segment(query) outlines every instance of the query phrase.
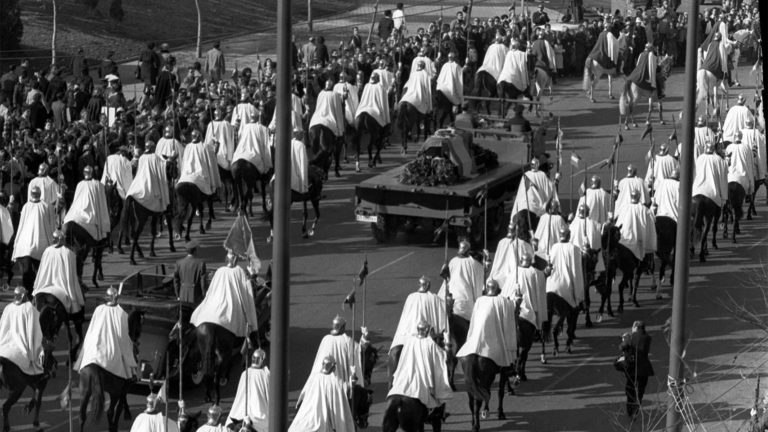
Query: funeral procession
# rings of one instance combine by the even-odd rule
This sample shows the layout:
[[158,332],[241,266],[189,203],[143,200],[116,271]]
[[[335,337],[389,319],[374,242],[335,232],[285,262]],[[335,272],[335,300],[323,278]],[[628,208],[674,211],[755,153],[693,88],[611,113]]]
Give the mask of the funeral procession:
[[762,39],[766,0],[422,0],[403,3],[380,0],[0,0],[0,398],[3,432],[213,432],[498,431],[502,432],[705,431],[768,432],[768,156],[766,152]]

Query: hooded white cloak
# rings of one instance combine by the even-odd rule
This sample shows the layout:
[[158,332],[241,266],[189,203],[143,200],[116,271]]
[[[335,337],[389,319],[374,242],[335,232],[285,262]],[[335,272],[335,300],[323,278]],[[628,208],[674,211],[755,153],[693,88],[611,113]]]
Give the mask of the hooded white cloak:
[[161,156],[153,153],[143,154],[139,159],[135,178],[131,184],[127,194],[150,211],[157,213],[165,211],[170,203],[170,199],[168,185],[165,162]]
[[488,280],[494,279],[502,289],[510,280],[514,282],[517,278],[518,266],[521,256],[526,253],[532,257],[535,253],[531,244],[518,238],[512,239],[505,237],[499,241],[489,274]]
[[291,144],[291,161],[292,165],[291,178],[291,189],[302,194],[308,192],[309,182],[308,174],[309,162],[306,147],[302,141],[296,139],[292,139]]
[[237,127],[238,136],[242,135],[244,127],[251,118],[258,118],[258,112],[255,106],[249,102],[242,102],[237,104],[233,110],[231,120],[232,126]]
[[[226,427],[233,423],[233,419],[242,420],[246,418],[250,419],[254,428],[258,431],[268,431],[269,427],[269,389],[270,371],[265,365],[262,369],[249,367],[241,374],[235,397],[226,422]],[[246,405],[246,390],[247,392],[247,408]]]
[[20,257],[29,256],[36,260],[40,260],[46,248],[52,243],[53,237],[53,220],[50,208],[47,204],[41,201],[36,203],[29,201],[22,208],[18,230],[14,244],[12,259],[14,261]]
[[511,84],[520,91],[525,91],[530,85],[530,80],[528,72],[528,56],[526,52],[514,49],[507,51],[504,62],[504,66],[499,75],[498,82],[506,82]]
[[235,148],[235,130],[233,126],[225,120],[213,120],[208,125],[204,142],[215,147],[215,143],[219,142],[218,150],[216,154],[218,165],[224,169],[229,170]]
[[418,65],[419,61],[423,61],[425,65],[424,70],[429,74],[430,80],[436,76],[436,69],[433,61],[428,57],[421,55],[416,55],[412,61],[410,71],[415,71],[418,69]]
[[671,178],[661,180],[654,194],[653,201],[657,207],[656,217],[667,217],[677,222],[678,218],[679,192],[679,181]]
[[695,176],[692,189],[692,197],[698,195],[702,195],[712,200],[718,207],[722,207],[728,196],[727,181],[728,169],[726,161],[717,154],[709,154],[705,153],[696,158],[696,163]]
[[356,120],[364,111],[370,115],[383,127],[391,123],[390,115],[389,102],[386,89],[383,84],[383,80],[376,84],[368,82],[363,88],[363,92],[356,113]]
[[95,241],[99,241],[109,236],[111,227],[105,189],[104,185],[94,179],[89,180],[83,180],[78,183],[72,204],[69,209],[64,219],[64,224],[71,221],[76,223],[87,231]]
[[482,296],[478,298],[474,306],[466,341],[457,354],[458,359],[473,354],[490,359],[499,367],[506,367],[512,365],[517,358],[517,335],[515,316],[515,306],[511,299],[501,295],[496,296]]
[[342,101],[341,96],[333,91],[323,90],[318,95],[316,103],[316,107],[311,119],[309,129],[316,125],[321,125],[326,127],[333,132],[336,137],[341,137],[344,132],[344,112],[342,108]]
[[526,171],[520,183],[511,214],[515,215],[522,210],[527,209],[538,216],[543,215],[546,211],[547,204],[551,201],[560,203],[553,183],[543,171]]
[[166,161],[170,161],[172,157],[176,156],[177,167],[180,171],[181,167],[185,149],[184,145],[178,140],[174,138],[160,138],[156,144],[155,153],[163,157]]
[[615,204],[615,215],[617,216],[623,212],[626,206],[631,205],[631,192],[636,190],[640,192],[640,204],[650,204],[650,194],[644,180],[636,175],[632,177],[626,177],[620,180],[618,186],[619,192]]
[[135,419],[129,432],[178,432],[178,427],[177,422],[165,417],[162,412],[151,414],[144,412],[138,415]]
[[435,331],[439,332],[447,329],[447,317],[444,299],[433,293],[429,292],[415,292],[408,295],[405,302],[394,336],[390,351],[395,347],[402,346],[409,337],[415,335],[417,324],[422,320],[426,321]]
[[[336,366],[333,373],[342,383],[345,389],[349,389],[350,379],[353,374],[353,368],[358,377],[361,378],[360,351],[359,344],[353,341],[351,337],[345,334],[335,335],[328,334],[323,337],[317,351],[316,356],[310,374],[319,373],[322,369],[322,364],[325,357],[330,356],[334,358],[336,362]],[[302,395],[307,390],[306,387],[302,391]],[[299,399],[303,397],[300,394]]]
[[491,75],[494,79],[498,81],[501,72],[503,68],[508,49],[504,44],[493,42],[488,48],[483,59],[483,63],[477,72],[484,71]]
[[380,83],[385,91],[385,94],[389,92],[390,89],[393,85],[395,81],[395,77],[394,73],[386,69],[377,68],[372,72],[378,74],[380,79]]
[[610,209],[610,194],[602,188],[592,189],[594,188],[585,189],[585,195],[580,198],[577,208],[583,204],[587,205],[589,209],[589,218],[601,225],[607,221],[607,216]]
[[531,266],[529,267],[520,267],[518,270],[518,278],[516,281],[508,280],[502,291],[502,295],[514,300],[518,297],[522,298],[519,309],[519,318],[524,319],[535,326],[537,329],[541,329],[543,322],[547,322],[546,280],[543,272]]
[[454,61],[449,61],[443,65],[437,80],[436,90],[441,91],[453,105],[461,105],[463,102],[464,87],[463,82],[463,69],[459,64]]
[[119,194],[122,199],[125,199],[128,191],[133,181],[133,176],[132,167],[130,161],[121,154],[114,154],[107,157],[104,170],[101,181],[102,184],[106,185],[108,179],[115,183]]
[[[483,265],[471,257],[460,257],[458,256],[451,259],[448,266],[449,267],[450,277],[448,284],[449,291],[454,300],[453,313],[469,321],[471,318],[472,310],[476,299],[481,296],[484,286],[483,275],[484,277]],[[445,298],[446,283],[444,282],[438,295],[442,298]]]
[[558,295],[565,300],[573,307],[577,307],[585,298],[584,281],[581,250],[573,244],[560,242],[553,245],[550,250],[550,260],[553,270],[551,275],[546,278],[546,293],[552,292]]
[[[334,85],[333,91],[342,98],[343,106],[344,118],[347,124],[355,127],[355,117],[359,106],[358,87],[354,84],[346,83],[338,83]],[[346,100],[343,99],[345,87],[348,91]]]
[[426,70],[413,70],[410,74],[409,78],[404,87],[400,103],[406,102],[414,106],[420,113],[425,114],[430,113],[433,109],[432,101],[431,82],[429,74]]
[[233,163],[241,159],[249,162],[255,166],[259,172],[263,174],[268,172],[272,167],[272,163],[271,154],[269,146],[269,130],[259,122],[245,124],[241,129],[238,145],[233,155]]
[[669,154],[665,155],[654,155],[653,160],[648,162],[649,163],[645,178],[646,184],[650,184],[651,178],[652,176],[654,178],[653,189],[656,190],[660,181],[671,176],[673,171],[677,169],[679,170],[679,162],[672,155]]
[[742,129],[742,142],[751,148],[754,156],[755,168],[755,179],[758,180],[765,179],[767,172],[766,146],[765,137],[763,133],[756,129]]
[[18,305],[12,302],[5,307],[0,318],[0,356],[9,360],[19,367],[24,374],[31,375],[37,375],[43,373],[41,357],[43,350],[42,343],[43,337],[39,321],[39,314],[32,302],[27,301]]
[[28,186],[28,192],[27,201],[31,200],[32,189],[36,186],[40,189],[41,193],[40,200],[45,202],[54,208],[58,199],[58,194],[60,193],[60,189],[57,183],[50,177],[46,175],[47,176],[39,176],[32,179]]
[[126,379],[130,378],[137,365],[133,352],[133,344],[129,336],[128,315],[119,305],[111,306],[102,304],[95,309],[82,344],[78,359],[72,369],[78,372],[83,368],[91,364],[95,364],[121,378]]
[[568,228],[567,221],[559,214],[552,215],[547,213],[541,216],[534,236],[538,241],[538,242],[535,254],[546,261],[549,261],[549,255],[551,246],[559,242],[559,233],[561,229]]
[[393,384],[387,396],[400,395],[420,400],[429,409],[437,407],[447,400],[452,398],[453,394],[449,384],[445,352],[429,337],[421,338],[413,335],[405,341],[397,368],[393,377]]
[[738,132],[745,128],[747,120],[752,120],[754,123],[754,117],[749,108],[743,105],[736,104],[730,108],[722,125],[723,133],[723,141],[730,142],[735,141]]
[[741,143],[732,143],[726,147],[725,152],[729,160],[728,165],[728,174],[727,176],[728,182],[737,182],[742,186],[748,195],[751,195],[754,189],[755,176],[754,171],[755,166],[753,153],[751,148],[747,144]]
[[212,195],[221,183],[217,163],[213,153],[208,145],[201,143],[190,143],[186,147],[179,178],[177,185],[183,183],[194,183],[204,195]]
[[303,399],[296,415],[288,431],[293,432],[355,432],[354,420],[343,384],[335,375],[319,372],[311,374],[304,387]]
[[193,312],[190,321],[195,326],[205,323],[217,324],[232,332],[237,337],[246,337],[250,331],[256,331],[258,327],[256,307],[254,298],[246,272],[239,266],[231,267],[223,266],[216,270],[204,299]]
[[47,248],[43,254],[34,284],[34,293],[47,293],[56,297],[70,314],[78,313],[84,306],[85,302],[78,280],[76,269],[76,253],[72,250],[65,246],[58,247],[54,245]]
[[629,249],[638,260],[642,260],[647,253],[651,253],[656,251],[656,237],[655,220],[649,209],[639,203],[635,204],[629,204],[622,213],[618,215],[616,226],[620,227],[621,237],[620,243]]
[[583,218],[576,216],[569,226],[570,234],[570,242],[581,249],[581,248],[599,250],[602,248],[601,241],[601,232],[600,225],[594,220],[587,218]]

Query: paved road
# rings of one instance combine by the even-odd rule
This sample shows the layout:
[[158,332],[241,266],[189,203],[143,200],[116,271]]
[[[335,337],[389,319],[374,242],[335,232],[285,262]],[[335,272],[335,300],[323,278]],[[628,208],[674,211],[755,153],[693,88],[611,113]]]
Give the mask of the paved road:
[[[368,226],[354,222],[352,200],[355,183],[403,162],[394,145],[383,154],[384,166],[355,175],[353,164],[345,165],[342,179],[333,178],[324,186],[325,196],[316,236],[308,240],[301,239],[299,227],[301,212],[297,204],[291,212],[291,286],[290,395],[295,399],[306,378],[318,344],[336,314],[352,315],[340,306],[366,253],[371,268],[366,299],[366,324],[373,333],[373,343],[386,353],[406,295],[416,288],[417,278],[424,273],[436,281],[443,256],[441,245],[431,243],[431,234],[399,235],[395,241],[381,246],[373,241]],[[640,285],[640,308],[633,307],[591,329],[579,328],[573,354],[549,358],[549,364],[542,366],[532,354],[528,368],[529,381],[521,385],[516,396],[505,398],[506,421],[486,420],[482,430],[501,431],[574,431],[623,430],[623,381],[611,366],[621,334],[637,319],[644,318],[654,339],[651,358],[657,374],[649,385],[645,413],[647,422],[663,414],[665,379],[668,349],[660,328],[671,312],[670,287],[664,286],[665,299],[655,300],[645,277]],[[722,431],[722,419],[732,431],[747,417],[756,372],[768,359],[765,349],[758,344],[765,336],[736,320],[723,306],[727,296],[762,306],[762,296],[753,283],[753,272],[760,269],[768,254],[768,209],[764,191],[760,193],[757,219],[744,223],[738,245],[721,239],[719,250],[712,250],[708,264],[692,263],[688,316],[690,343],[686,354],[693,376],[690,397],[704,422]],[[597,104],[586,101],[577,79],[562,79],[545,109],[560,117],[565,134],[565,161],[573,149],[590,165],[607,157],[616,129],[617,105],[600,90]],[[234,218],[220,211],[211,231],[197,237],[211,269],[223,263],[222,240]],[[49,384],[41,416],[48,431],[67,431],[66,414],[60,410],[54,396],[64,387],[66,375],[62,366],[59,376]],[[620,160],[622,169],[629,162],[641,164],[649,143],[640,140],[642,128],[625,132]],[[375,404],[372,408],[371,431],[378,431],[384,408],[386,354],[374,371]],[[450,403],[446,430],[467,431],[469,419],[466,393],[458,392]],[[105,258],[106,283],[114,283],[133,270],[122,255],[112,255]],[[682,78],[678,70],[668,83],[667,121],[680,110]],[[264,243],[269,227],[258,218],[253,221],[259,255],[268,260],[272,249]],[[158,241],[158,257],[145,263],[171,262],[182,256],[168,251],[166,238]],[[31,430],[20,404],[11,411],[15,430]],[[185,393],[188,408],[204,409],[202,396],[198,390]],[[672,132],[672,126],[654,125],[657,142],[665,139]],[[101,290],[92,290],[88,295],[89,309],[100,301]],[[228,408],[235,391],[232,384],[224,390],[224,409]],[[142,397],[133,396],[128,400],[136,413],[142,408]],[[567,177],[559,189],[566,203],[570,195]],[[599,172],[607,185],[609,173],[604,169]],[[101,423],[89,430],[105,430],[106,425]],[[128,422],[123,422],[120,430],[129,430]],[[744,67],[740,77],[748,75]],[[629,430],[641,430],[637,424]]]

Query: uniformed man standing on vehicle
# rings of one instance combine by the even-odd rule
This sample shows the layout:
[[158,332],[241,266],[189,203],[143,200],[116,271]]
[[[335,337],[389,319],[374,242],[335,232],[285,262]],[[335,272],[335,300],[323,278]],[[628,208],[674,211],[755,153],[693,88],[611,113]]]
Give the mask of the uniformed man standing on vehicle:
[[173,276],[175,293],[182,303],[188,304],[194,308],[201,302],[205,295],[206,288],[207,271],[205,263],[203,260],[197,257],[197,251],[199,247],[199,240],[191,240],[185,244],[187,255],[176,262],[176,268]]

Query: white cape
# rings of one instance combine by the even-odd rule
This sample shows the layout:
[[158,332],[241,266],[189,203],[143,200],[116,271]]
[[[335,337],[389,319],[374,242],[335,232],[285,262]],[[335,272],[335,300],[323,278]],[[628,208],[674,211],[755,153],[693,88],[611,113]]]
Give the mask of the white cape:
[[260,123],[248,123],[241,127],[241,131],[238,144],[233,156],[233,163],[239,160],[246,160],[255,166],[260,173],[265,174],[272,168],[272,163],[271,154],[269,146],[269,129]]
[[143,206],[152,212],[158,213],[166,210],[170,202],[170,198],[166,170],[165,162],[162,157],[153,153],[142,155],[139,159],[136,174],[127,194]]
[[436,332],[441,332],[447,329],[447,318],[444,299],[433,293],[429,292],[415,292],[408,295],[405,302],[393,339],[390,350],[397,346],[402,346],[409,337],[415,335],[417,324],[422,320],[427,321]]
[[488,48],[483,59],[483,63],[477,72],[484,71],[491,75],[494,79],[498,81],[500,73],[503,68],[507,52],[507,48],[504,44],[498,43],[493,43]]
[[620,215],[631,202],[631,191],[640,191],[640,204],[650,204],[650,194],[644,180],[636,176],[633,177],[626,177],[620,180],[618,186],[619,192],[615,204],[615,216]]
[[[341,382],[346,390],[350,383],[350,378],[353,373],[353,368],[358,377],[361,378],[360,353],[360,349],[359,344],[353,341],[352,338],[345,334],[335,335],[328,334],[323,337],[317,351],[316,356],[310,374],[320,373],[322,369],[322,364],[325,357],[330,356],[334,358],[336,362],[336,366],[333,373]],[[300,401],[308,389],[305,387],[299,397]]]
[[531,244],[517,238],[513,240],[506,237],[499,241],[496,250],[489,275],[487,280],[495,280],[499,285],[499,287],[504,287],[510,280],[513,282],[517,279],[518,265],[520,261],[520,257],[524,254],[534,255],[534,251]]
[[435,408],[454,395],[449,384],[445,352],[429,337],[421,338],[414,336],[405,341],[397,368],[393,377],[393,384],[387,396],[400,395],[420,400],[428,409]]
[[559,203],[559,199],[553,182],[547,177],[546,173],[539,171],[527,171],[521,181],[516,195],[511,214],[514,216],[521,210],[527,209],[538,216],[543,215],[550,200]]
[[559,242],[559,233],[561,229],[568,228],[568,225],[565,219],[561,215],[543,214],[540,219],[534,235],[538,242],[535,254],[546,261],[549,261],[549,256],[551,247]]
[[134,421],[130,430],[130,432],[178,432],[178,426],[176,422],[165,417],[162,412],[160,412],[153,414],[144,413],[138,415]]
[[730,142],[735,141],[737,133],[746,127],[746,120],[751,119],[754,123],[754,117],[749,108],[743,105],[735,105],[730,108],[722,125],[723,133],[723,141]]
[[475,303],[466,342],[456,354],[458,358],[464,357],[473,354],[490,359],[499,367],[506,367],[512,365],[517,357],[517,335],[514,309],[514,303],[508,297],[500,296],[481,296]]
[[[354,126],[355,124],[355,116],[357,112],[359,104],[358,89],[356,85],[345,83],[336,83],[333,89],[334,93],[338,94],[342,98],[344,117],[347,124]],[[347,100],[343,99],[345,87],[347,90]]]
[[404,87],[400,103],[406,102],[412,105],[422,114],[426,114],[431,112],[433,108],[432,103],[431,80],[427,70],[413,70],[410,75]]
[[130,378],[137,365],[133,352],[133,344],[129,336],[128,315],[119,305],[111,306],[103,304],[95,309],[83,341],[79,356],[72,369],[79,372],[82,368],[91,364],[95,364],[103,368],[107,371],[124,379]]
[[319,92],[316,103],[316,107],[311,119],[309,129],[316,125],[321,125],[326,127],[333,132],[336,137],[341,137],[344,132],[344,113],[342,109],[342,97],[333,91],[324,91]]
[[75,193],[73,201],[64,219],[64,225],[68,222],[74,222],[86,230],[95,241],[99,241],[109,236],[111,229],[108,206],[107,206],[105,186],[93,178],[92,180],[83,180],[78,183]]
[[511,84],[521,91],[525,91],[530,85],[530,80],[528,72],[528,58],[526,52],[514,49],[507,52],[504,62],[504,65],[497,82],[506,82]]
[[531,266],[532,267],[520,267],[518,271],[519,276],[517,281],[509,280],[502,290],[502,295],[513,300],[518,297],[522,299],[519,309],[519,318],[524,319],[535,326],[537,329],[541,329],[543,322],[547,322],[547,310],[546,287],[545,276],[543,272]]
[[76,265],[76,255],[74,251],[65,246],[58,247],[50,245],[43,254],[34,284],[34,294],[47,293],[56,297],[70,314],[78,313],[84,306],[85,300],[78,281]]
[[767,166],[768,160],[766,154],[766,146],[765,137],[763,133],[756,129],[742,129],[742,142],[751,148],[753,152],[755,165],[755,174],[756,180],[765,179],[767,172]]
[[34,178],[29,182],[27,198],[28,201],[32,199],[31,194],[32,190],[35,186],[39,188],[41,192],[40,200],[46,202],[52,207],[56,204],[60,190],[58,184],[53,179],[48,176],[41,177],[39,176]]
[[305,391],[303,399],[296,415],[288,430],[290,432],[355,432],[355,425],[347,396],[341,381],[332,374],[327,375],[319,372],[311,375],[304,386]]
[[308,175],[309,162],[306,147],[302,141],[294,139],[291,140],[291,162],[292,166],[291,177],[291,190],[301,193],[305,193],[308,192],[309,182],[309,173]]
[[727,181],[728,170],[726,161],[716,154],[708,154],[704,153],[697,158],[696,162],[695,177],[692,189],[692,196],[701,195],[711,199],[718,207],[722,207],[728,196]]
[[217,324],[232,332],[237,337],[244,337],[248,335],[248,327],[252,332],[258,328],[255,302],[246,271],[238,266],[233,267],[223,266],[216,270],[204,299],[193,312],[190,322],[196,326],[205,323]]
[[448,99],[452,104],[457,105],[463,104],[463,95],[464,91],[463,78],[463,69],[458,63],[449,61],[442,66],[440,73],[437,79],[436,90],[441,91]]
[[600,225],[593,219],[576,217],[569,226],[570,234],[570,242],[581,249],[582,248],[597,250],[601,250],[601,236]]
[[50,208],[46,203],[42,202],[34,203],[30,201],[25,204],[22,209],[18,230],[15,240],[12,257],[13,262],[20,257],[30,256],[35,259],[40,260],[46,248],[52,243],[53,237],[53,220]]
[[108,179],[115,183],[119,194],[122,199],[125,199],[128,191],[133,181],[133,173],[131,164],[129,160],[120,154],[114,154],[107,157],[104,170],[101,181],[102,184],[106,185]]
[[653,200],[657,207],[656,217],[667,217],[677,222],[678,218],[679,192],[679,181],[672,179],[664,179],[659,184],[654,195]]
[[28,375],[37,375],[42,373],[43,369],[40,356],[43,350],[42,345],[43,337],[39,322],[39,313],[31,302],[27,301],[19,305],[12,302],[6,306],[0,318],[0,356],[11,361],[20,368],[22,372]]
[[656,252],[656,238],[655,221],[649,209],[638,203],[627,206],[624,212],[619,215],[615,226],[620,227],[621,237],[620,243],[629,249],[637,259],[642,260],[646,253]]
[[365,112],[372,116],[382,127],[388,125],[391,121],[390,117],[389,102],[386,89],[381,82],[377,84],[369,83],[363,87],[363,91],[355,117],[359,117],[361,113]]
[[430,58],[425,56],[417,55],[412,61],[410,71],[417,71],[419,61],[424,61],[424,69],[429,75],[430,79],[435,77],[436,73],[436,69],[434,63]]
[[591,188],[585,190],[585,196],[580,197],[577,208],[583,204],[587,205],[589,209],[589,218],[601,225],[607,221],[607,216],[610,209],[610,194],[602,188],[593,189]]
[[260,369],[250,367],[241,374],[235,397],[226,422],[226,427],[233,423],[233,419],[237,420],[250,419],[254,428],[258,431],[268,431],[269,427],[269,388],[270,372],[267,366]]
[[546,293],[556,293],[573,307],[577,307],[585,298],[583,269],[582,264],[582,255],[580,249],[572,244],[563,242],[554,244],[550,250],[550,258],[553,270],[551,275],[546,280]]
[[219,172],[216,160],[214,155],[207,144],[199,143],[190,143],[185,150],[185,152],[179,179],[177,184],[186,183],[194,183],[204,195],[212,195],[220,184]]
[[732,143],[727,146],[725,152],[729,160],[728,167],[728,174],[727,176],[728,182],[736,182],[740,184],[748,195],[751,195],[754,190],[755,175],[754,170],[755,166],[753,153],[751,148],[747,144],[741,143],[740,144]]
[[218,121],[214,120],[209,123],[204,142],[215,146],[215,142],[219,143],[218,151],[216,153],[217,161],[219,166],[224,169],[229,170],[235,148],[235,129],[230,123],[225,120]]
[[6,207],[0,204],[0,243],[7,245],[9,245],[15,231],[12,219],[10,213]]
[[[470,321],[475,300],[482,295],[484,287],[484,274],[483,265],[471,257],[457,257],[451,259],[449,263],[450,278],[448,282],[449,291],[454,300],[453,313]],[[444,282],[438,295],[442,298],[445,298],[446,283]]]
[[185,147],[181,142],[172,138],[162,138],[158,140],[155,150],[155,153],[163,157],[166,161],[170,161],[171,158],[175,156],[177,167],[180,171],[185,149]]
[[231,118],[231,124],[237,127],[238,136],[242,135],[245,125],[249,122],[251,118],[258,118],[258,112],[255,106],[249,102],[241,102],[234,107]]
[[646,184],[650,184],[651,177],[654,177],[653,189],[656,190],[660,181],[670,177],[675,170],[679,170],[679,162],[671,155],[668,154],[663,156],[659,155],[654,155],[653,160],[649,162],[649,163],[645,178]]

